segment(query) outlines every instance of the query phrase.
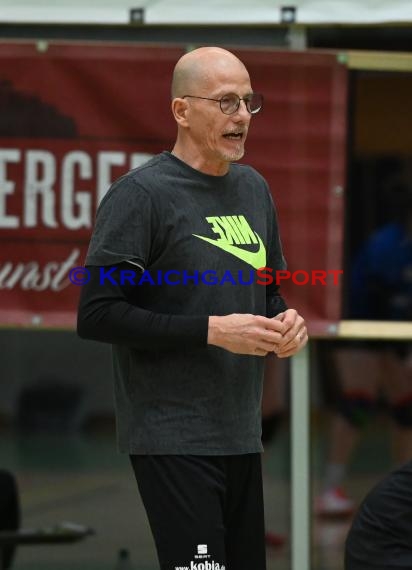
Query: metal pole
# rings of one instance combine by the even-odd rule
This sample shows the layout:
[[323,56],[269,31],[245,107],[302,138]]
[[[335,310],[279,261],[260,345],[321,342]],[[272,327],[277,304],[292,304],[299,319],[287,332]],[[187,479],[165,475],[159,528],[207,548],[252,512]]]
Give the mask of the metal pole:
[[310,520],[311,516],[310,503],[310,422],[309,414],[310,402],[309,377],[309,345],[292,358],[291,391],[291,513],[292,517],[291,534],[291,570],[310,570],[311,564],[311,531]]

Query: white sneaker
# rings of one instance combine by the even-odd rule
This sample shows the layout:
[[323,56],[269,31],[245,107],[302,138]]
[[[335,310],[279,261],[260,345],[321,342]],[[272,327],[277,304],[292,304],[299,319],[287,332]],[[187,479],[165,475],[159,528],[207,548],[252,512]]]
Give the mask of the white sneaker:
[[317,497],[315,504],[315,513],[319,516],[341,517],[350,516],[355,511],[355,504],[353,500],[348,497],[342,488],[337,487],[323,492],[322,494]]

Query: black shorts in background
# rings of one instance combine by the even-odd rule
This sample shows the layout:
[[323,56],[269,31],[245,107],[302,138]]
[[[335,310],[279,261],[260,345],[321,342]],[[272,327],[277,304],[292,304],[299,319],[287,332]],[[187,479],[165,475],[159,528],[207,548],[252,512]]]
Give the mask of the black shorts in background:
[[155,542],[161,570],[177,570],[185,568],[195,570],[266,570],[265,554],[263,497],[260,453],[228,456],[164,455],[134,455],[130,456],[142,500],[146,510]]

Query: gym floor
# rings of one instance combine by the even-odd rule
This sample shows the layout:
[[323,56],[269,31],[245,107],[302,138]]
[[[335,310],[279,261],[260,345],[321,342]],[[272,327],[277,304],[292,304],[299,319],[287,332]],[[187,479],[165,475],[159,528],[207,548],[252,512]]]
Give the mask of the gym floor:
[[[96,534],[70,545],[36,546],[20,546],[15,559],[13,570],[115,570],[118,550],[124,548],[129,549],[133,570],[158,570],[154,546],[127,456],[117,454],[114,433],[110,432],[91,435],[26,436],[3,433],[0,442],[1,467],[8,469],[16,475],[19,484],[24,528],[45,528],[66,521],[92,527]],[[268,530],[289,536],[289,433],[286,425],[267,447],[263,459],[266,522]],[[352,464],[347,490],[356,500],[360,500],[368,490],[389,468],[390,447],[388,431],[383,421],[366,432]],[[313,517],[313,535],[312,570],[343,570],[343,544],[350,521],[330,520],[320,521]],[[312,436],[313,493],[317,493],[325,452],[325,427],[316,422]],[[268,570],[290,570],[290,540],[284,546],[278,549],[267,548]]]

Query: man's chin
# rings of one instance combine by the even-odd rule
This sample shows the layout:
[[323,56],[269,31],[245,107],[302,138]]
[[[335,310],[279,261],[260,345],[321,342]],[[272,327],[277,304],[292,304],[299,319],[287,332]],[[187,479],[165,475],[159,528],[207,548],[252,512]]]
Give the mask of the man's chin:
[[244,157],[245,152],[244,148],[231,152],[226,152],[222,153],[222,156],[225,161],[230,162],[234,162],[238,161]]

